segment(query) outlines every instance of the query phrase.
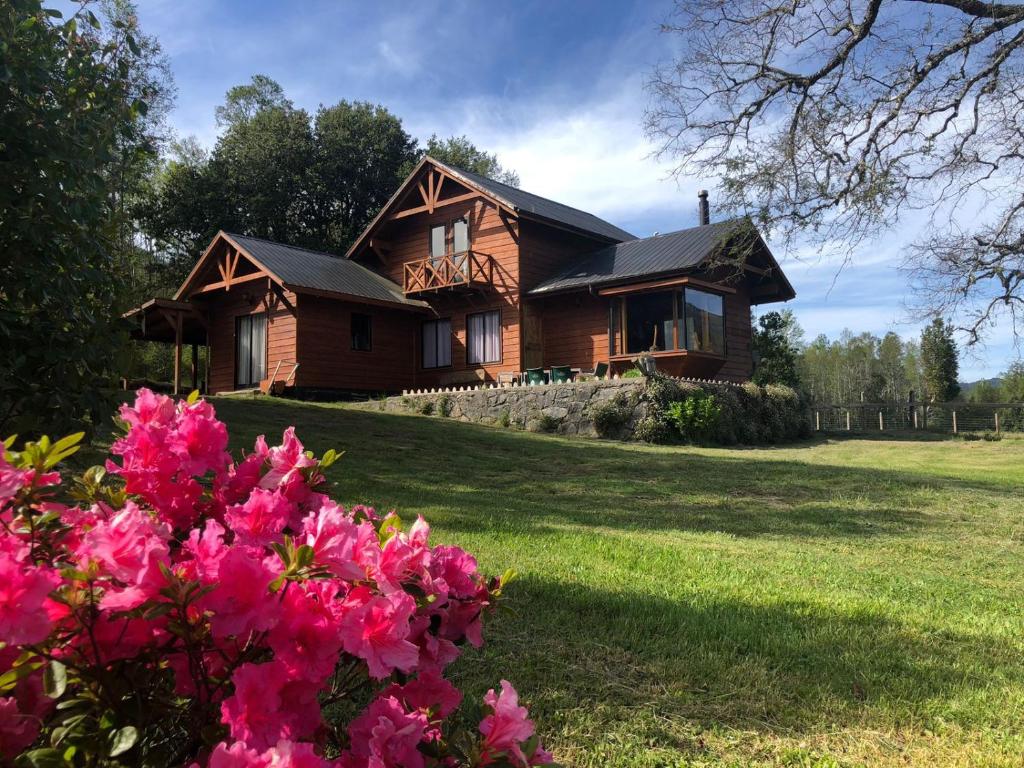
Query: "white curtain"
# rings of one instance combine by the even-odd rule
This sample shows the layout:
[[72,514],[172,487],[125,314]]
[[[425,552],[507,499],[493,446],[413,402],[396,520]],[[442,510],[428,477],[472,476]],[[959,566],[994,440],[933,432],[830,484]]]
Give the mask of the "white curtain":
[[423,368],[429,368],[446,367],[451,365],[451,326],[449,318],[425,323],[424,322],[422,343],[423,355]]
[[252,382],[257,383],[263,380],[267,375],[266,357],[267,345],[266,331],[267,327],[267,318],[265,314],[252,315]]
[[256,384],[266,377],[266,337],[267,319],[265,314],[258,314],[238,317],[236,329],[237,335],[236,341],[237,349],[237,386],[242,387]]
[[500,315],[498,311],[469,315],[467,319],[468,362],[472,364],[478,364],[500,361],[501,354],[500,339]]

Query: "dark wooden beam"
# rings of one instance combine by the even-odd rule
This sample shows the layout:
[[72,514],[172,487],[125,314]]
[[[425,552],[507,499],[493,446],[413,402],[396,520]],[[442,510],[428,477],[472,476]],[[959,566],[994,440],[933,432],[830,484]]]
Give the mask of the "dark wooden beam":
[[484,197],[480,192],[473,191],[464,194],[438,201],[436,205],[432,206],[425,205],[399,211],[390,216],[388,220],[396,220],[421,213],[433,213],[434,208],[439,208],[464,202],[478,198]]

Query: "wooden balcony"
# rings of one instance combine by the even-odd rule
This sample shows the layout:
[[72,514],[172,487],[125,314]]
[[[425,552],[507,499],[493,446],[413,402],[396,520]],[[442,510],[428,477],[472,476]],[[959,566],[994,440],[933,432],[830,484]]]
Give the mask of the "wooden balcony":
[[460,252],[406,262],[404,266],[404,274],[403,289],[406,294],[411,294],[445,290],[479,290],[493,285],[494,269],[494,261],[491,256],[473,251]]

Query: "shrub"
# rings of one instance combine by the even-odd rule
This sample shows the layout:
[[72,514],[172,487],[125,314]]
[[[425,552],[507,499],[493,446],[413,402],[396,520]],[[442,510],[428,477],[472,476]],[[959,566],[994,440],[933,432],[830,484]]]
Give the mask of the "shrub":
[[634,438],[643,442],[656,443],[663,443],[672,442],[675,435],[674,427],[660,414],[656,415],[649,414],[640,418],[637,422],[634,429]]
[[499,424],[504,428],[510,427],[511,423],[511,413],[509,407],[502,410],[499,420]]
[[553,432],[557,431],[560,421],[556,418],[547,414],[541,413],[534,423],[535,431],[542,432]]
[[626,379],[639,378],[644,378],[644,373],[638,368],[634,367],[625,371],[620,377]]
[[594,406],[589,410],[593,421],[595,430],[600,437],[606,438],[619,436],[632,415],[634,406],[623,392],[618,392],[610,399]]
[[426,416],[430,416],[434,413],[435,405],[434,401],[429,399],[424,399],[419,405],[418,409],[419,413]]
[[0,762],[30,765],[187,765],[304,768],[387,766],[528,766],[550,763],[508,682],[485,695],[479,732],[457,732],[447,721],[463,697],[443,674],[466,642],[479,647],[483,620],[501,597],[511,572],[499,579],[482,577],[472,556],[455,546],[428,545],[429,527],[421,517],[406,529],[395,513],[381,515],[362,505],[347,511],[330,499],[323,471],[338,458],[333,450],[317,460],[288,428],[275,448],[259,437],[252,452],[234,464],[226,451],[228,433],[209,404],[192,398],[179,404],[141,389],[134,405],[120,409],[126,433],[111,446],[114,458],[67,487],[56,470],[59,461],[74,452],[80,434],[51,444],[46,438],[14,452],[8,439],[0,467]]
[[667,418],[675,427],[682,439],[697,442],[707,442],[716,436],[721,415],[721,408],[716,399],[715,395],[698,390],[680,401],[671,402],[667,412]]
[[437,400],[437,410],[439,414],[444,417],[449,417],[453,409],[454,401],[450,394],[445,393]]

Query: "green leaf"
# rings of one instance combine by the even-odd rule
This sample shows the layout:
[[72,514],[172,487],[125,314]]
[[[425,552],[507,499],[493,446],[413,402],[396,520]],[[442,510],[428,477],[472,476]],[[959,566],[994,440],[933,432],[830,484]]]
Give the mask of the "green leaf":
[[51,698],[58,698],[64,693],[67,684],[66,667],[60,662],[54,660],[44,669],[43,680],[43,687],[46,694]]
[[62,751],[51,748],[41,748],[29,752],[22,755],[20,762],[33,768],[64,768],[65,764]]
[[132,726],[126,726],[112,732],[110,737],[111,745],[109,755],[113,757],[120,755],[132,748],[136,742],[138,737],[138,733],[136,728]]
[[187,399],[187,404],[194,404],[199,400],[200,394],[199,389],[192,391],[189,395]]

